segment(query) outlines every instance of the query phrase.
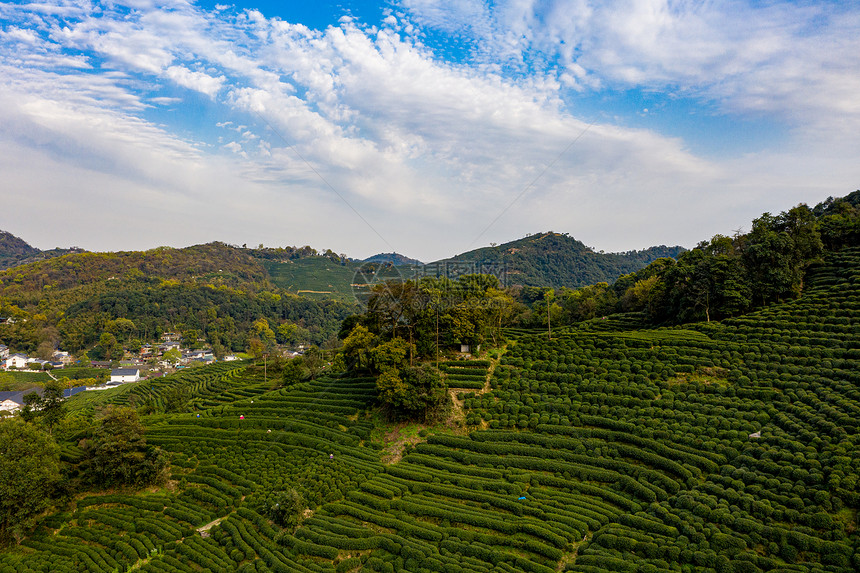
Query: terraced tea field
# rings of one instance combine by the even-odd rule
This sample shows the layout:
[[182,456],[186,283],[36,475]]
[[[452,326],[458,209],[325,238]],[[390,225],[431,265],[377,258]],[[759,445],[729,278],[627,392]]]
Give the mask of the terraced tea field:
[[[84,496],[65,514],[48,516],[22,547],[0,556],[0,571],[200,571],[311,572],[386,571],[502,573],[576,571],[847,572],[860,570],[857,512],[860,498],[860,249],[836,254],[810,272],[804,297],[736,319],[653,330],[631,330],[635,317],[619,317],[553,333],[511,332],[506,352],[492,372],[489,392],[479,392],[489,364],[445,363],[448,385],[462,390],[469,433],[434,433],[392,465],[381,464],[379,446],[369,440],[375,392],[374,380],[327,377],[272,392],[257,370],[218,365],[105,396],[76,398],[79,408],[94,408],[106,402],[151,401],[157,411],[173,387],[188,386],[193,392],[185,412],[149,416],[147,439],[172,453],[171,487],[137,495]],[[297,530],[280,529],[260,512],[268,494],[294,488],[308,508]]]

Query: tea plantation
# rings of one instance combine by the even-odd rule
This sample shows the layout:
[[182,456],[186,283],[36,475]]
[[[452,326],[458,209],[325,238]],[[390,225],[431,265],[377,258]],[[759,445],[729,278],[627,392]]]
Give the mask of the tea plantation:
[[[263,572],[425,571],[486,573],[579,571],[851,572],[860,570],[860,536],[857,531],[860,465],[860,249],[844,249],[810,271],[803,297],[734,319],[675,328],[635,330],[636,316],[623,316],[555,332],[509,332],[507,349],[498,363],[443,364],[449,386],[463,393],[467,433],[433,433],[396,463],[384,465],[372,435],[375,380],[329,376],[272,391],[260,370],[223,363],[134,387],[74,397],[70,407],[93,410],[107,403],[151,404],[154,412],[164,411],[174,390],[186,388],[190,397],[181,412],[146,416],[147,440],[171,453],[172,475],[168,487],[139,493],[81,496],[65,513],[46,516],[22,545],[0,555],[0,573],[40,571]],[[283,528],[270,520],[285,491],[303,499],[300,525]]]

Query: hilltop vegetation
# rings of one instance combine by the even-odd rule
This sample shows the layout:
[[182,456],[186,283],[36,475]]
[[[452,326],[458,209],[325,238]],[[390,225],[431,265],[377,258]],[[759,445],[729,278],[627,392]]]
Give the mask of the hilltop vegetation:
[[20,261],[39,254],[39,250],[33,247],[21,239],[5,231],[0,231],[0,269],[4,269],[15,265]]
[[[548,232],[533,235],[501,245],[481,248],[443,260],[437,263],[472,263],[485,266],[493,272],[497,269],[504,273],[504,283],[509,286],[568,287],[580,287],[601,282],[614,282],[618,277],[638,270],[659,258],[676,257],[685,250],[679,246],[672,247],[660,246],[638,251],[622,253],[598,253],[566,234]],[[479,265],[469,272],[482,272]]]
[[370,263],[374,262],[379,263],[390,263],[396,266],[415,266],[424,265],[421,261],[407,257],[398,253],[393,252],[391,253],[382,253],[366,258],[361,262]]
[[15,236],[8,232],[0,230],[0,270],[2,270],[35,261],[61,256],[65,254],[83,252],[83,250],[75,247],[68,249],[57,248],[46,251],[42,251],[30,245],[25,241]]

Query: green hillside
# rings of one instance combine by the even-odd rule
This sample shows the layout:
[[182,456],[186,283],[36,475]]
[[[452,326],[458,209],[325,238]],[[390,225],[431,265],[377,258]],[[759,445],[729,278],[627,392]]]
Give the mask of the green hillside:
[[5,231],[0,230],[0,270],[4,270],[10,268],[33,262],[49,259],[72,253],[83,253],[85,250],[75,247],[64,249],[59,247],[45,251],[43,251],[30,245],[25,241]]
[[23,240],[8,232],[4,231],[0,231],[0,270],[14,266],[20,262],[36,255],[40,252],[39,249],[34,248]]
[[319,344],[333,336],[344,318],[356,310],[352,305],[330,300],[315,301],[283,291],[273,284],[264,265],[269,263],[244,250],[220,242],[177,249],[163,247],[147,251],[73,254],[20,266],[0,272],[0,316],[14,317],[14,323],[0,325],[0,342],[18,351],[33,352],[44,346],[57,347],[74,352],[93,347],[105,333],[113,340],[96,348],[96,355],[108,358],[133,341],[155,340],[165,331],[189,332],[227,351],[246,349],[254,321],[264,317],[273,332],[278,333],[278,327],[288,323],[291,338],[279,335],[278,342],[310,342]]
[[390,263],[396,266],[419,266],[425,264],[418,260],[410,258],[395,252],[390,253],[382,253],[374,255],[363,260],[363,262],[368,263],[376,262],[377,263]]
[[596,253],[580,242],[564,234],[542,233],[498,246],[478,249],[427,265],[395,253],[376,255],[363,261],[351,261],[347,259],[321,255],[275,259],[270,257],[262,262],[274,284],[291,292],[314,298],[328,297],[343,301],[354,301],[355,285],[366,284],[367,267],[371,263],[394,265],[393,275],[406,279],[418,276],[444,274],[453,278],[462,273],[489,273],[498,274],[506,286],[577,287],[603,282],[613,282],[622,275],[638,271],[658,258],[678,256],[684,249],[680,247],[653,247],[645,250],[610,254]]
[[566,234],[548,232],[529,236],[505,244],[477,249],[438,262],[433,265],[447,264],[451,266],[461,263],[471,263],[477,269],[484,267],[503,274],[507,286],[578,287],[604,282],[611,283],[621,276],[639,270],[657,259],[665,257],[676,257],[685,250],[680,246],[672,247],[660,246],[642,250],[623,253],[598,253]]
[[336,262],[326,257],[317,256],[281,262],[273,261],[263,261],[262,263],[273,283],[277,286],[293,293],[317,300],[326,298],[348,302],[354,302],[352,282],[355,275],[362,263],[345,260],[341,262]]
[[[857,511],[860,506],[860,353],[860,248],[832,253],[810,270],[803,297],[737,318],[661,329],[623,330],[626,320],[603,322],[603,330],[568,328],[548,340],[545,332],[513,332],[502,359],[473,369],[492,374],[486,392],[466,364],[446,363],[447,376],[477,383],[462,392],[463,429],[431,427],[426,442],[407,447],[401,460],[384,464],[381,440],[394,429],[372,415],[376,392],[373,379],[349,379],[334,375],[272,391],[272,371],[244,364],[221,364],[150,382],[76,396],[68,404],[71,415],[85,419],[107,403],[133,403],[146,413],[147,439],[170,453],[172,478],[168,488],[137,493],[75,494],[73,503],[47,516],[21,546],[0,555],[0,571],[291,571],[314,572],[379,571],[499,572],[554,571],[850,572],[860,569]],[[175,389],[188,390],[176,414],[161,413],[177,407]],[[74,464],[74,433],[63,454]],[[283,501],[294,513],[277,509]]]

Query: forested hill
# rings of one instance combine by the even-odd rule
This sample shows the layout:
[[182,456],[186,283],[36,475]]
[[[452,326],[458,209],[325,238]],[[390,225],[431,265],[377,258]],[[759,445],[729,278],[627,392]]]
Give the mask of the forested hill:
[[413,265],[424,265],[421,261],[407,257],[404,255],[394,252],[390,253],[382,253],[374,255],[363,260],[362,262],[369,263],[373,262],[386,263],[390,263],[396,266]]
[[79,252],[83,250],[75,247],[68,249],[57,248],[46,251],[42,251],[30,245],[22,239],[8,232],[0,230],[0,270],[2,270],[31,262],[55,257],[70,253]]
[[21,295],[49,290],[67,289],[108,280],[138,279],[145,277],[152,279],[194,281],[198,283],[248,288],[255,284],[259,288],[267,285],[267,275],[261,264],[253,257],[239,249],[220,243],[211,243],[179,249],[161,247],[146,251],[132,251],[109,253],[79,253],[37,262],[0,273],[0,291],[5,296]]
[[179,249],[163,247],[147,251],[107,253],[79,253],[23,265],[0,272],[0,315],[16,318],[13,323],[0,326],[0,343],[20,351],[32,352],[38,349],[60,347],[74,352],[90,348],[92,358],[111,359],[122,355],[122,346],[133,347],[158,337],[164,331],[180,331],[196,339],[201,337],[225,352],[244,350],[251,338],[267,337],[284,343],[305,342],[320,344],[336,333],[342,320],[355,310],[351,305],[329,301],[315,302],[287,293],[272,284],[261,260],[248,250],[220,243],[212,243]]
[[509,285],[565,287],[579,287],[604,282],[612,283],[621,276],[642,268],[659,258],[668,257],[675,258],[686,249],[679,246],[670,247],[658,246],[643,250],[620,253],[598,253],[567,234],[544,232],[500,245],[477,249],[437,262],[450,264],[463,263],[493,267],[505,273],[505,282]]

